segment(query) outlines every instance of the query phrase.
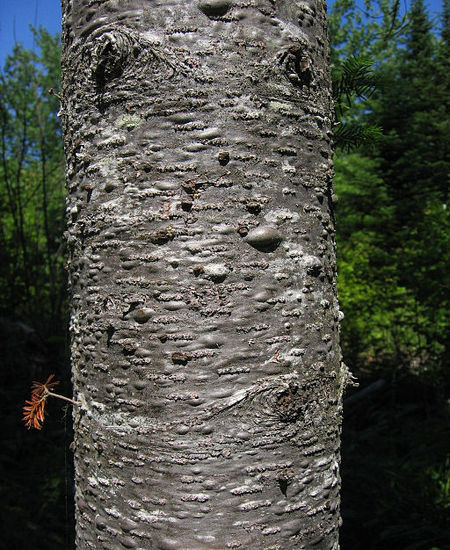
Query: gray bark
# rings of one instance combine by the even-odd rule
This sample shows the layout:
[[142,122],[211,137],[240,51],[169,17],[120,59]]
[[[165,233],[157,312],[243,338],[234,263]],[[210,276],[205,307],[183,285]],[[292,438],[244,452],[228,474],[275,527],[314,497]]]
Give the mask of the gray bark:
[[346,376],[340,360],[332,212],[331,104],[325,2],[285,0],[63,0],[63,116],[67,163],[69,268],[72,292],[72,355],[75,398],[82,403],[75,411],[76,512],[78,549],[248,549],[337,548],[339,513],[339,442],[342,391]]

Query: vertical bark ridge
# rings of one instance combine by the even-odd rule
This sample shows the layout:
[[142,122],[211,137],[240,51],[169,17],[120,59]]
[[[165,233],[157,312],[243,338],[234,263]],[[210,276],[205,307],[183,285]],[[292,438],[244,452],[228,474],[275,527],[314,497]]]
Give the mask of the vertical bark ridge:
[[340,363],[332,213],[328,199],[332,179],[330,102],[325,4],[318,1],[222,0],[188,1],[67,1],[63,2],[65,147],[67,159],[69,267],[72,291],[72,353],[75,392],[82,405],[75,413],[77,540],[78,548],[225,549],[337,548],[341,395],[344,379]]

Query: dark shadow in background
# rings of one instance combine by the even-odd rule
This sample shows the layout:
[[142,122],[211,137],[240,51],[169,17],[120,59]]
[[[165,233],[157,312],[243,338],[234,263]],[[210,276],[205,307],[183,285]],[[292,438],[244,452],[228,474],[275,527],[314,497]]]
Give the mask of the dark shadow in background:
[[[446,384],[431,383],[427,378],[409,374],[399,375],[393,380],[394,368],[384,372],[386,383],[361,399],[344,404],[344,416],[342,450],[342,506],[341,550],[444,550],[450,548],[450,434]],[[369,386],[373,379],[361,376],[359,389]]]
[[65,343],[57,340],[50,345],[43,342],[35,330],[24,324],[0,318],[0,406],[2,442],[0,458],[0,516],[3,527],[0,542],[0,550],[70,550],[74,548],[73,459],[69,446],[73,438],[72,425],[72,410],[61,401],[49,399],[46,405],[47,414],[42,430],[27,429],[22,421],[22,410],[26,399],[30,399],[32,380],[45,381],[50,373],[54,373],[57,380],[61,381],[58,387],[59,392],[71,396],[69,367],[65,354]]

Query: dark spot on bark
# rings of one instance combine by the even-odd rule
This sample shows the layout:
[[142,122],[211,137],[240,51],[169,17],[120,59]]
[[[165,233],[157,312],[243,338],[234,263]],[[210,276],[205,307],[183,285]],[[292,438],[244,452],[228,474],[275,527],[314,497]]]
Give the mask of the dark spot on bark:
[[107,347],[109,347],[110,346],[112,337],[116,331],[115,328],[110,325],[107,329]]
[[87,193],[87,197],[86,198],[87,202],[89,202],[91,198],[92,193],[94,188],[94,186],[90,184],[86,184],[85,186],[84,184],[84,189]]
[[127,315],[134,311],[139,304],[139,302],[135,301],[134,301],[129,304],[129,309],[125,312],[123,313],[122,318],[125,319]]
[[186,365],[187,363],[190,359],[189,355],[183,352],[174,352],[172,355],[172,360],[174,364],[177,364]]
[[302,414],[302,405],[300,397],[298,394],[298,388],[294,384],[290,384],[289,388],[280,393],[277,398],[276,407],[278,415],[283,422],[295,422]]
[[117,186],[114,182],[107,182],[105,185],[105,191],[108,193],[112,192]]
[[196,185],[194,181],[193,180],[190,180],[186,181],[181,184],[184,191],[189,194],[192,195],[196,192]]
[[171,240],[175,237],[175,233],[174,229],[170,226],[168,227],[150,235],[150,240],[153,244],[160,245],[164,244]]
[[133,314],[133,318],[137,323],[142,324],[146,323],[150,318],[152,313],[154,312],[148,308],[140,308]]
[[135,351],[135,347],[129,344],[124,344],[122,348],[122,352],[124,356],[128,357],[129,356],[134,355]]
[[281,491],[284,496],[288,496],[287,495],[288,479],[278,479],[279,486]]
[[255,201],[248,201],[246,205],[246,209],[251,213],[255,215],[259,214],[261,211],[261,204]]
[[106,528],[107,524],[106,519],[100,516],[97,516],[95,520],[95,522],[97,529],[102,530],[103,530]]
[[230,160],[230,156],[228,152],[224,151],[223,151],[218,154],[218,159],[219,163],[223,166],[227,164]]
[[300,86],[304,85],[308,86],[311,84],[313,76],[311,66],[311,62],[308,56],[300,47],[296,46],[290,48],[288,51],[283,53],[280,57],[280,62],[290,81],[295,85]]
[[202,266],[194,266],[192,270],[193,273],[196,277],[203,273],[204,273],[204,267]]
[[116,78],[120,77],[123,71],[125,60],[116,46],[109,40],[99,46],[96,52],[98,59],[93,71],[95,78],[97,90],[97,93],[101,93],[108,82],[109,82]]
[[242,237],[245,237],[248,233],[248,228],[245,226],[238,226],[236,230],[238,234]]
[[298,75],[300,79],[301,84],[309,86],[312,80],[311,62],[307,55],[300,55],[297,60],[296,69]]
[[313,266],[308,266],[306,269],[306,273],[310,276],[314,277],[318,277],[322,272],[322,266],[320,265],[311,265]]
[[78,138],[75,141],[73,144],[73,148],[72,149],[71,154],[74,155],[78,152],[79,152],[82,145],[82,140]]
[[167,341],[168,337],[169,336],[165,333],[163,334],[158,337],[161,342],[163,343]]
[[209,17],[217,17],[225,15],[228,12],[232,5],[232,0],[204,0],[199,2],[198,7],[203,13]]

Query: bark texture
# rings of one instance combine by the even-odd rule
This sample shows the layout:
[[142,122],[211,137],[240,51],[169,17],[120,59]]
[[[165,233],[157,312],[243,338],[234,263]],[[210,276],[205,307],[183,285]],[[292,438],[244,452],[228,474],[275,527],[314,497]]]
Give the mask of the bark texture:
[[83,404],[75,410],[77,544],[79,549],[266,549],[337,548],[339,516],[339,440],[342,390],[346,380],[338,343],[338,318],[332,212],[331,105],[326,28],[326,8],[323,0],[63,0],[63,115],[67,162],[69,267],[72,291],[72,350],[75,397]]

